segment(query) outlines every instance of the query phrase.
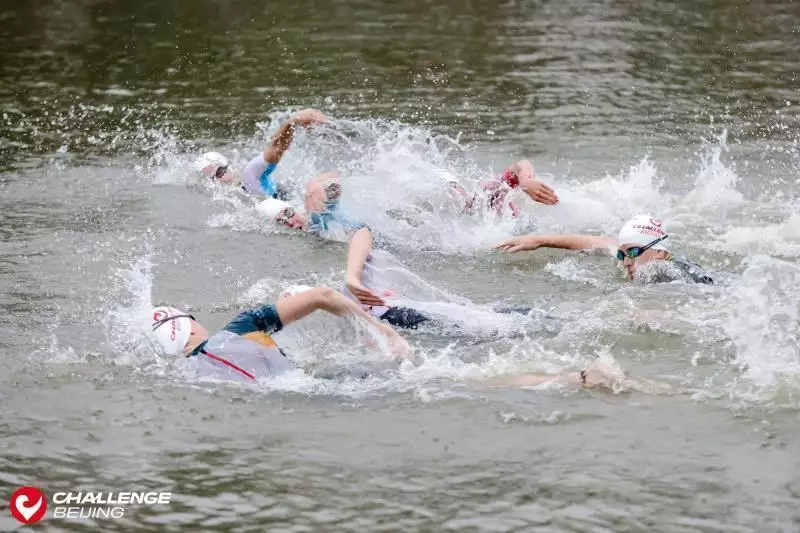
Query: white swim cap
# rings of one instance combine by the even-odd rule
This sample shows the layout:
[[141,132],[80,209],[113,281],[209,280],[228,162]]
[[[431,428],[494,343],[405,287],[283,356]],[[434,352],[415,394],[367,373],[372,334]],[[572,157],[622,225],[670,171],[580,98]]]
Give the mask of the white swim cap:
[[[230,163],[227,157],[217,152],[207,152],[198,157],[194,164],[196,170],[203,173],[207,177],[213,176],[218,167],[228,166]],[[211,168],[207,172],[202,172],[206,169],[211,166]]]
[[[663,238],[667,235],[663,228],[663,222],[648,215],[637,215],[624,224],[618,236],[618,242],[619,246],[626,245],[646,246],[658,238]],[[668,251],[664,241],[657,243],[650,249]]]
[[256,209],[260,212],[273,219],[281,213],[285,209],[292,206],[287,202],[273,198],[267,198],[259,203]]
[[167,355],[182,355],[185,347],[190,337],[191,329],[191,319],[189,315],[173,307],[157,307],[152,310],[152,331],[153,337],[159,344]]
[[307,285],[297,284],[299,285],[294,285],[287,287],[281,295],[280,298],[283,298],[296,295],[307,291],[313,289],[313,287]]

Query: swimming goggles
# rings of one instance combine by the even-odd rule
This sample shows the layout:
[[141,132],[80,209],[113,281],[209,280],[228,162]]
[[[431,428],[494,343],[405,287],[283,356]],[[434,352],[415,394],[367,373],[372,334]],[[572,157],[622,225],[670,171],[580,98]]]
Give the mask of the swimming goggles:
[[212,179],[221,179],[227,171],[229,167],[229,165],[224,165],[226,166],[219,166],[215,171],[212,177]]
[[172,320],[184,317],[187,317],[194,321],[195,319],[193,315],[187,314],[180,314],[178,315],[168,316],[153,323],[152,330],[155,331],[159,327],[165,323]]
[[640,247],[632,247],[625,251],[618,249],[616,256],[619,261],[623,261],[627,257],[632,259],[638,257],[647,250],[664,240],[669,236],[665,234],[663,237],[659,237],[648,244],[644,246]]
[[289,207],[284,208],[275,220],[276,222],[285,224],[294,216],[295,212],[293,207],[289,206]]

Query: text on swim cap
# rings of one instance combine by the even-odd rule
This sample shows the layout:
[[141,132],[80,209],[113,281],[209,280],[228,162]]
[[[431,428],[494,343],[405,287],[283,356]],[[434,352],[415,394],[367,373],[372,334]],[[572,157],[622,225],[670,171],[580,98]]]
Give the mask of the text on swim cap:
[[[153,319],[154,323],[160,321],[169,317],[168,313],[161,311],[156,311],[153,315]],[[170,340],[174,341],[176,338],[176,320],[170,320]]]
[[633,229],[640,230],[643,232],[651,234],[655,236],[660,236],[664,235],[664,231],[659,227],[652,225],[634,224],[632,227]]

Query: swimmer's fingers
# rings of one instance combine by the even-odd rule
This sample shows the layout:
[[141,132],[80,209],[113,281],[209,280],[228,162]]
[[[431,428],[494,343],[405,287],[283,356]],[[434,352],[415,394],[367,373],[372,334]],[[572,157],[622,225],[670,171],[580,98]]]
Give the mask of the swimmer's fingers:
[[529,250],[534,248],[529,248],[523,243],[518,243],[514,245],[507,248],[505,249],[509,253],[515,253],[521,251]]
[[[397,357],[405,357],[411,353],[411,348],[407,341],[390,326],[372,317],[368,318],[369,323],[377,329],[385,338],[393,355]],[[368,346],[374,346],[374,343],[368,342]]]
[[380,306],[385,306],[386,302],[381,298],[369,291],[363,291],[359,297],[360,301],[361,301],[367,305]]
[[412,351],[410,346],[406,340],[400,335],[389,327],[386,327],[393,333],[386,335],[393,353],[397,357],[407,357]]
[[538,247],[521,239],[512,239],[499,244],[493,248],[496,249],[502,249],[509,253],[515,253],[521,251],[534,249]]
[[306,127],[315,124],[324,124],[329,122],[328,118],[321,112],[315,109],[307,108],[309,109],[304,109],[295,113],[292,118],[295,124]]
[[385,301],[370,291],[356,287],[351,287],[350,290],[362,304],[366,305],[377,306],[385,306]]
[[555,205],[559,203],[559,198],[553,189],[545,183],[539,180],[535,180],[535,186],[531,191],[531,195],[534,200],[545,205]]
[[502,249],[508,251],[508,249],[516,244],[516,239],[512,239],[500,243],[494,246],[493,245],[493,249]]

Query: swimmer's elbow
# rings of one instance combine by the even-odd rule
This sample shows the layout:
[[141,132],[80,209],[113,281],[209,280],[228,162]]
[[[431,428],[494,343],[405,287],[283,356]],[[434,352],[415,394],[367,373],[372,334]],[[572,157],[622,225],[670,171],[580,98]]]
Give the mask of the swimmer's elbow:
[[329,287],[320,287],[315,289],[316,293],[314,296],[315,300],[315,305],[317,309],[321,309],[335,315],[340,316],[347,314],[352,310],[349,307],[350,301],[345,298],[342,294]]

